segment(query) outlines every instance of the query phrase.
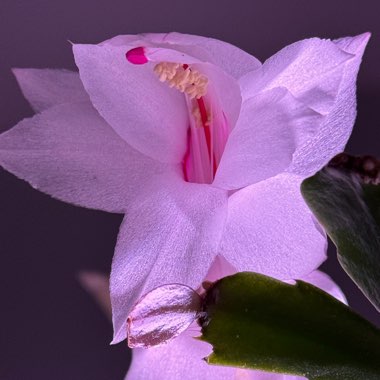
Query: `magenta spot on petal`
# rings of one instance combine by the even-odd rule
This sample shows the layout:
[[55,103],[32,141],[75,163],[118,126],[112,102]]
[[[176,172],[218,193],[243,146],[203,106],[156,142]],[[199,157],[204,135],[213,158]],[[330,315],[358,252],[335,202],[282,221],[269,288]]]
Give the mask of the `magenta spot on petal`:
[[145,52],[143,47],[138,47],[130,50],[126,53],[126,59],[133,64],[144,64],[148,62],[148,60],[146,56],[145,57]]

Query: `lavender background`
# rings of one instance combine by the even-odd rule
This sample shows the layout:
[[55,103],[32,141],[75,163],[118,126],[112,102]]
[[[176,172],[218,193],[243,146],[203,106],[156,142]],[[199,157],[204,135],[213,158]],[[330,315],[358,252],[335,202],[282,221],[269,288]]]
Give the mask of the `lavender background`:
[[[32,115],[31,109],[23,98],[10,71],[11,67],[46,67],[75,69],[69,41],[95,43],[118,34],[175,31],[212,36],[235,44],[263,60],[284,46],[299,39],[315,36],[333,38],[369,31],[373,33],[360,73],[358,88],[359,111],[356,128],[346,150],[352,153],[370,153],[379,156],[380,98],[380,26],[379,17],[380,5],[378,1],[321,0],[313,2],[302,0],[252,0],[248,1],[208,0],[179,1],[175,0],[74,0],[0,0],[0,132],[8,129],[21,119]],[[0,380],[52,379],[57,380],[122,379],[129,365],[130,354],[125,344],[109,347],[112,331],[111,327],[92,300],[78,285],[76,275],[82,268],[109,272],[116,236],[122,217],[67,205],[38,192],[6,172],[0,169]],[[323,267],[345,291],[352,306],[359,312],[379,325],[380,317],[337,265],[333,248],[329,260]]]

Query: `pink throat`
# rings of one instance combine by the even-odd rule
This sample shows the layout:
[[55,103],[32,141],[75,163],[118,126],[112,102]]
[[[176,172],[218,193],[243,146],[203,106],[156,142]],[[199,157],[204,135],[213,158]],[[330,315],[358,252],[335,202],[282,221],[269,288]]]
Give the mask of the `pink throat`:
[[184,179],[189,182],[204,183],[212,183],[216,174],[229,134],[229,130],[226,118],[217,103],[211,96],[207,95],[198,99],[187,101],[188,105],[190,124],[189,122],[187,151],[184,158],[183,165]]
[[[222,109],[217,95],[213,90],[212,86],[208,86],[210,87],[205,95],[192,98],[184,94],[187,106],[189,123],[187,137],[187,148],[182,163],[184,179],[188,182],[207,184],[211,184],[215,177],[230,131],[229,125]],[[148,58],[143,47],[138,47],[128,51],[125,56],[130,63],[139,65],[149,62]],[[181,69],[191,71],[191,67],[187,64],[183,64]]]

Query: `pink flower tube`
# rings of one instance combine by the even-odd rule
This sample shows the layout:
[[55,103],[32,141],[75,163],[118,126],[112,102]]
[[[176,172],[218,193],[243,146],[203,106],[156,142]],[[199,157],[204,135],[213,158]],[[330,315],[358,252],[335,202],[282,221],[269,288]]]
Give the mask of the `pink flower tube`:
[[216,256],[220,255],[238,271],[254,271],[285,280],[304,277],[316,269],[326,257],[326,237],[303,201],[298,188],[302,179],[319,169],[336,154],[342,151],[350,135],[356,114],[355,83],[359,65],[370,34],[365,34],[333,41],[314,38],[297,42],[285,48],[262,64],[255,58],[231,45],[214,39],[174,33],[116,37],[97,45],[74,44],[73,51],[80,74],[63,70],[14,69],[15,74],[24,94],[38,114],[0,135],[0,164],[7,170],[27,181],[34,187],[64,201],[86,207],[126,214],[119,233],[111,274],[111,292],[115,343],[126,338],[126,319],[132,306],[141,295],[162,284],[181,283],[196,289],[207,274]]

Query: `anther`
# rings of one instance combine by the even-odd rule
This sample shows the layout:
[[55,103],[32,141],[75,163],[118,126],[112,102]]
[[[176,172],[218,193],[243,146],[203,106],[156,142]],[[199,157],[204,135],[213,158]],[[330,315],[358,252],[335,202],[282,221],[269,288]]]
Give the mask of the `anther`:
[[190,99],[199,99],[207,94],[208,78],[197,71],[191,68],[187,65],[182,65],[177,63],[167,62],[161,62],[154,67],[154,71],[161,82],[168,82],[169,87],[178,89],[179,91],[188,95]]

